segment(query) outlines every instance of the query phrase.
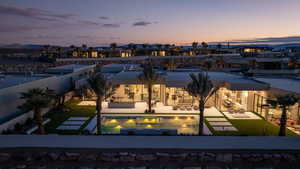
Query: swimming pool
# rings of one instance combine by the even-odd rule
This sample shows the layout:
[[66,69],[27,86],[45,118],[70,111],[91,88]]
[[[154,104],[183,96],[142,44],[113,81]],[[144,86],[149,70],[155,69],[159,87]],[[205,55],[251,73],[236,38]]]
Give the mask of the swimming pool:
[[191,116],[193,115],[187,116],[180,115],[176,116],[172,115],[168,116],[166,115],[162,116],[150,115],[142,115],[140,116],[104,116],[102,119],[102,133],[105,134],[120,134],[121,129],[164,129],[177,130],[178,135],[179,134],[197,134],[198,132],[198,121],[199,121],[197,116]]

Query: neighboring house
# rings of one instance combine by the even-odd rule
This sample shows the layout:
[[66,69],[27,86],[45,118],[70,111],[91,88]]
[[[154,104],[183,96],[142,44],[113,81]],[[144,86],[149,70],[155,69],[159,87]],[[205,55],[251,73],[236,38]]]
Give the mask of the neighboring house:
[[[90,72],[94,71],[95,65],[67,65],[48,69],[47,72],[49,74],[39,74],[37,75],[28,73],[20,74],[5,74],[0,77],[0,132],[7,129],[12,129],[16,123],[20,123],[24,122],[27,118],[32,118],[32,111],[28,112],[18,109],[17,107],[22,104],[24,100],[20,99],[20,93],[25,92],[29,89],[34,88],[44,88],[48,87],[50,89],[55,90],[56,93],[63,94],[70,91],[73,87],[72,85],[76,83],[76,81],[86,77]],[[47,110],[43,111],[46,112]]]

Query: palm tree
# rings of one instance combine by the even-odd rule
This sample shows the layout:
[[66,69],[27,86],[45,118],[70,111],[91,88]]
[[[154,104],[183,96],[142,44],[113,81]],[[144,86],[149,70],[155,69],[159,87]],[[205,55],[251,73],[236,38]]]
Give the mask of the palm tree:
[[17,107],[23,110],[33,110],[34,114],[35,121],[38,127],[38,133],[41,134],[45,134],[45,130],[43,124],[43,119],[42,112],[41,112],[43,108],[46,108],[50,106],[54,97],[55,96],[54,91],[47,89],[38,88],[34,88],[30,89],[26,92],[22,92],[20,98],[25,100],[25,102],[21,105]]
[[196,55],[196,51],[198,46],[198,42],[193,42],[192,45],[192,47],[194,55]]
[[93,47],[90,47],[87,49],[88,53],[88,57],[92,57],[92,52],[94,51]]
[[218,89],[218,87],[214,86],[212,82],[209,78],[207,74],[208,73],[200,72],[202,73],[198,73],[198,75],[192,74],[190,74],[190,77],[192,80],[187,86],[185,89],[190,95],[194,97],[199,99],[199,111],[200,109],[199,118],[199,135],[203,135],[203,131],[204,115],[205,105],[208,100]]
[[286,136],[286,129],[287,115],[287,111],[289,107],[294,105],[298,102],[299,98],[295,97],[294,95],[288,94],[286,95],[279,95],[275,96],[275,99],[268,99],[267,102],[269,104],[274,108],[279,108],[283,111],[282,112],[280,120],[280,125],[279,136]]
[[116,56],[116,52],[117,44],[116,43],[112,43],[110,44],[111,52],[111,57],[115,57]]
[[203,48],[206,48],[204,49],[208,48],[208,44],[206,42],[202,42],[201,44]]
[[113,95],[115,91],[115,87],[110,83],[104,75],[101,72],[90,76],[88,80],[89,88],[95,93],[97,97],[96,102],[97,120],[97,128],[98,134],[101,134],[101,118],[102,102],[106,99]]
[[82,57],[82,51],[80,47],[76,47],[75,52],[76,50],[77,56],[78,57]]
[[152,106],[151,102],[152,98],[152,86],[158,81],[160,77],[159,74],[156,73],[151,63],[144,65],[144,67],[143,72],[139,75],[138,79],[145,84],[146,84],[148,91],[148,110],[145,111],[152,113]]

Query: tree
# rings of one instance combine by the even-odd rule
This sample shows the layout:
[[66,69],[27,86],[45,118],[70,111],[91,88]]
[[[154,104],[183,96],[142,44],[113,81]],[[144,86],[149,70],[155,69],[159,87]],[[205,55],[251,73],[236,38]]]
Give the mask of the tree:
[[196,54],[197,52],[198,42],[193,42],[192,45],[192,47],[194,55],[198,55]]
[[274,108],[279,108],[283,111],[282,112],[280,120],[280,125],[279,136],[286,136],[286,131],[287,115],[287,111],[289,108],[289,107],[294,105],[298,102],[299,98],[295,97],[296,96],[289,94],[285,94],[287,95],[278,95],[273,99],[268,99],[267,102],[270,105]]
[[77,54],[77,57],[82,57],[82,52],[81,48],[77,47],[76,48],[75,50]]
[[208,44],[206,42],[202,42],[201,44],[203,48],[207,49],[208,48]]
[[102,103],[103,101],[113,95],[115,91],[115,87],[110,83],[104,75],[101,72],[90,76],[87,81],[88,81],[89,87],[95,94],[97,97],[96,102],[97,120],[97,128],[98,134],[101,134],[101,119]]
[[197,74],[199,75],[191,74],[190,73],[190,77],[192,80],[187,86],[185,89],[190,95],[198,99],[199,99],[199,112],[200,110],[199,117],[199,135],[203,135],[203,131],[204,115],[205,105],[208,100],[218,89],[218,87],[213,85],[212,81],[209,78],[207,74],[208,73],[202,72],[200,73]]
[[116,52],[117,44],[115,43],[111,43],[110,45],[111,51],[111,55],[110,53],[111,57],[116,57]]
[[138,79],[145,84],[146,84],[148,91],[148,108],[147,112],[152,112],[152,106],[151,102],[152,98],[152,86],[158,81],[160,77],[159,74],[157,74],[153,67],[151,63],[149,63],[145,65],[143,71],[139,76]]
[[53,100],[55,95],[53,90],[38,88],[34,88],[30,89],[26,92],[22,92],[20,98],[25,100],[25,102],[17,108],[28,111],[29,110],[33,110],[34,114],[35,121],[38,127],[38,133],[41,134],[45,134],[45,130],[43,124],[43,119],[42,112],[41,112],[43,108],[47,108],[48,107],[52,104],[52,100]]
[[88,53],[88,57],[92,57],[92,52],[94,51],[93,47],[90,47],[87,49]]

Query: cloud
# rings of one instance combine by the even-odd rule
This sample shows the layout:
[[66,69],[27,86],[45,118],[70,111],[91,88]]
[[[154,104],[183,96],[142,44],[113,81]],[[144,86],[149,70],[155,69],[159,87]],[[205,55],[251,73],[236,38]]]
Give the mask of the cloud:
[[146,26],[152,24],[151,22],[143,21],[139,21],[134,23],[133,22],[133,26]]
[[102,24],[102,27],[109,28],[116,28],[120,27],[120,24]]
[[100,16],[99,19],[106,20],[108,20],[110,18],[105,16]]
[[230,43],[245,44],[272,44],[289,43],[300,43],[300,36],[290,36],[286,37],[273,37],[261,38],[241,40],[235,40],[229,41]]
[[77,21],[81,24],[88,25],[97,26],[101,24],[96,22],[85,20],[81,20]]
[[58,14],[47,10],[35,8],[19,8],[17,7],[0,5],[0,14],[3,15],[9,15],[20,16],[29,18],[33,19],[51,21],[55,21],[63,19],[68,19],[73,17],[74,16],[76,15],[72,14]]
[[60,36],[46,35],[37,35],[35,36],[26,36],[23,38],[28,39],[61,39],[65,37]]
[[0,28],[0,32],[3,33],[9,33],[24,32],[28,31],[37,30],[48,29],[48,27],[42,26],[22,26],[16,25],[12,26],[2,25]]

